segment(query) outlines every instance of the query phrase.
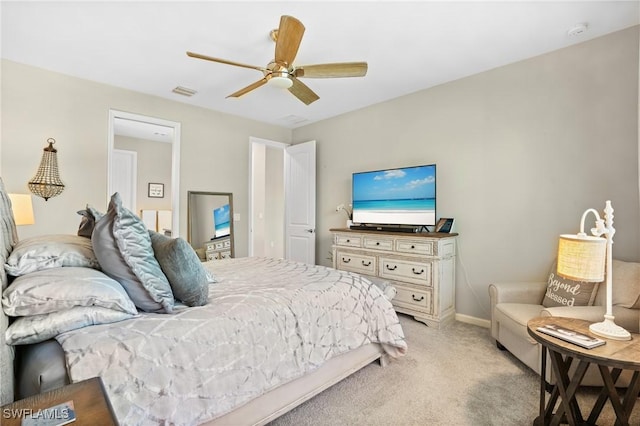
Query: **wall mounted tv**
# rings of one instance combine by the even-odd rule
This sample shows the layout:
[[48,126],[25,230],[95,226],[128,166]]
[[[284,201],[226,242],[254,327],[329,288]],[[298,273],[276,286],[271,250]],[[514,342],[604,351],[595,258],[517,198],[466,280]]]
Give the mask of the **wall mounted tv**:
[[213,210],[213,215],[215,234],[215,238],[219,238],[230,234],[230,208],[229,204],[226,204]]
[[383,170],[352,173],[352,192],[353,222],[361,224],[394,225],[409,225],[432,226],[436,224],[436,164],[406,167]]

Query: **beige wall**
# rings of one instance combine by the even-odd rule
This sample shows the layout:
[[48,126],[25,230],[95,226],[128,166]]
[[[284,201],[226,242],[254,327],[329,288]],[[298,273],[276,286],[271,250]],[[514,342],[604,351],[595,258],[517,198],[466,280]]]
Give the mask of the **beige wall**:
[[180,212],[180,235],[186,238],[186,190],[201,191],[232,192],[234,196],[234,210],[242,218],[235,225],[236,254],[244,257],[247,252],[249,136],[253,136],[286,142],[290,141],[290,130],[140,93],[105,85],[3,60],[1,101],[2,107],[2,155],[0,169],[8,192],[27,192],[27,182],[35,174],[47,137],[55,137],[57,144],[61,179],[67,187],[61,195],[46,201],[34,198],[35,225],[20,227],[20,238],[47,233],[75,233],[81,217],[74,213],[88,203],[99,209],[106,209],[107,146],[109,109],[141,114],[181,123]]
[[344,215],[335,212],[335,205],[350,202],[351,172],[400,166],[437,163],[437,212],[439,217],[455,217],[454,231],[459,232],[456,307],[457,313],[489,319],[488,284],[495,281],[545,280],[548,268],[555,255],[558,233],[577,233],[582,212],[591,207],[602,210],[607,199],[613,200],[616,228],[614,258],[640,261],[640,218],[638,176],[638,26],[562,50],[493,70],[297,129],[292,133],[295,141],[318,140],[318,185],[317,262],[329,265],[324,255],[330,249],[331,239],[328,228],[344,226]]
[[344,214],[335,212],[336,205],[350,202],[350,178],[353,171],[431,163],[438,164],[438,216],[456,217],[454,230],[460,233],[457,276],[457,312],[468,316],[489,318],[487,286],[492,281],[544,279],[560,233],[577,231],[580,216],[587,207],[603,208],[605,199],[611,199],[616,210],[614,257],[640,261],[640,223],[638,129],[639,37],[638,27],[487,72],[294,130],[289,130],[10,62],[2,61],[2,115],[0,171],[9,192],[27,192],[26,183],[36,171],[47,137],[57,138],[62,179],[67,186],[63,194],[48,201],[33,198],[37,225],[20,228],[20,237],[58,232],[75,233],[80,217],[74,213],[88,203],[103,209],[106,204],[106,157],[109,108],[182,122],[180,235],[186,236],[186,190],[233,192],[234,210],[242,219],[234,224],[237,257],[247,254],[248,149],[250,136],[286,142],[318,140],[317,263],[328,264],[326,254],[330,247],[329,227],[344,226]]

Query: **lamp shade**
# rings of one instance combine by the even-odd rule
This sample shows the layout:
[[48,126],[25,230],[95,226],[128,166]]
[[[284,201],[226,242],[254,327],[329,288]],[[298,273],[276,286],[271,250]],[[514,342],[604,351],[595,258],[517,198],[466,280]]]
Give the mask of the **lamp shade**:
[[572,235],[564,234],[560,235],[558,247],[557,272],[560,276],[576,281],[591,282],[602,282],[605,277],[605,269],[607,240],[605,238],[582,235]]
[[31,195],[27,194],[12,194],[8,194],[11,201],[14,218],[16,225],[31,225],[35,223],[34,218]]

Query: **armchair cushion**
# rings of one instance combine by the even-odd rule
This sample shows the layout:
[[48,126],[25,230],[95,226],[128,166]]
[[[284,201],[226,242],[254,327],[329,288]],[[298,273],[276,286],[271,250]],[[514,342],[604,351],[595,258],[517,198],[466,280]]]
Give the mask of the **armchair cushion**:
[[557,274],[557,261],[554,261],[550,270],[547,282],[547,288],[542,303],[543,307],[566,306],[590,306],[594,303],[598,289],[599,283],[575,281],[561,276]]
[[612,286],[615,290],[613,293],[612,304],[616,306],[620,306],[625,308],[640,309],[640,263],[632,262],[626,262],[614,259],[613,262]]

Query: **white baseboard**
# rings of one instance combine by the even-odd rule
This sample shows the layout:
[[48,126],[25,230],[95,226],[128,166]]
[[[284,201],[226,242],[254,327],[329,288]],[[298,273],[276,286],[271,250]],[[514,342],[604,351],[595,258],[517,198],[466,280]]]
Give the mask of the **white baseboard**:
[[491,324],[490,320],[474,317],[462,314],[456,313],[455,316],[455,320],[462,322],[471,324],[486,328],[490,328]]

